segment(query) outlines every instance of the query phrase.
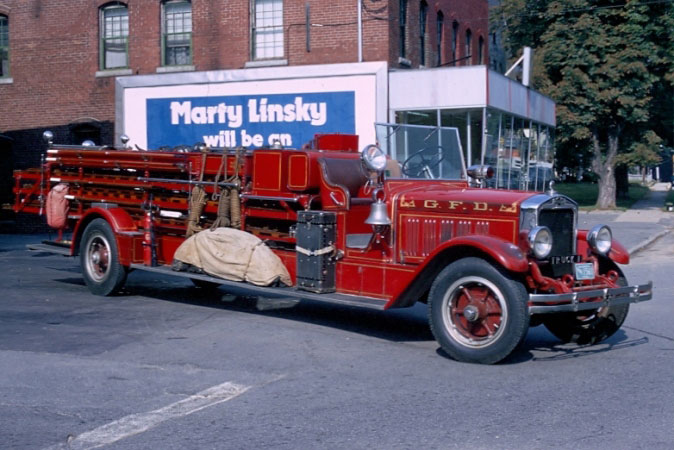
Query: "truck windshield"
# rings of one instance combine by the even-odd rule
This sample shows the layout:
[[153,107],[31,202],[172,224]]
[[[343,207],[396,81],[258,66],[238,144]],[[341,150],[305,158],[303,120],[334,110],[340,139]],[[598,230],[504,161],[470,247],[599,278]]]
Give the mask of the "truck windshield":
[[376,123],[376,129],[377,143],[387,154],[391,159],[387,167],[387,178],[437,179],[456,180],[466,179],[465,165],[457,128],[384,123]]

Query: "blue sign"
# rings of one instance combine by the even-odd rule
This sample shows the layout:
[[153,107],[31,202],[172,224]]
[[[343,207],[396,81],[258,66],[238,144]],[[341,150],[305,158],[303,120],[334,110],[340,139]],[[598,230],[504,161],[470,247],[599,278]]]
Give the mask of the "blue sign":
[[273,145],[277,141],[285,147],[298,148],[312,140],[315,133],[355,133],[355,95],[353,91],[343,92],[334,92],[258,95],[249,95],[147,99],[147,146],[152,150],[163,146],[192,145],[198,142],[203,142],[212,147],[236,147],[255,148]]

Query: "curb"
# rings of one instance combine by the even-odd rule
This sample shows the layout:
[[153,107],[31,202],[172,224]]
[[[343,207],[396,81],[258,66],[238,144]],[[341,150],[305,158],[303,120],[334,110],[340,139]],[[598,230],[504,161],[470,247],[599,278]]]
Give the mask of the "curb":
[[668,229],[663,230],[658,233],[657,234],[646,239],[637,244],[633,247],[628,250],[629,256],[633,256],[640,252],[651,244],[667,234],[672,230],[668,228]]

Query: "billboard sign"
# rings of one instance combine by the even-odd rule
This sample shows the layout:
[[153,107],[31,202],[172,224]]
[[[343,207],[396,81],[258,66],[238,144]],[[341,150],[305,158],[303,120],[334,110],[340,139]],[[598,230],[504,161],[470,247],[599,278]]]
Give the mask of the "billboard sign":
[[131,148],[154,149],[204,142],[212,147],[235,147],[256,148],[274,145],[277,141],[285,148],[300,148],[318,133],[334,133],[357,134],[362,146],[375,142],[374,122],[386,121],[388,109],[388,72],[386,62],[356,63],[256,68],[199,72],[184,72],[117,77],[116,82],[116,143],[124,133],[129,136]]
[[283,146],[297,148],[310,141],[316,133],[355,133],[355,91],[342,91],[335,92],[293,93],[257,95],[241,95],[194,97],[146,98],[147,130],[147,144],[149,148],[171,147],[179,145],[192,145],[197,142],[203,142],[211,147],[235,147],[256,148],[273,145],[277,142]]

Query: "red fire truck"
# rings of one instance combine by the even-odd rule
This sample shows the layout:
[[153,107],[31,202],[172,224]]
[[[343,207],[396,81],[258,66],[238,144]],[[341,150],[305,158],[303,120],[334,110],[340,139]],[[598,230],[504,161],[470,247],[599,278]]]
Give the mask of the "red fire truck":
[[[357,135],[319,135],[302,149],[271,148],[249,149],[182,147],[150,151],[128,147],[126,136],[122,136],[123,147],[53,145],[51,133],[45,133],[48,144],[43,167],[15,172],[15,211],[40,214],[47,209],[65,219],[56,240],[30,246],[35,250],[45,250],[79,257],[86,284],[95,295],[111,295],[121,288],[129,271],[143,270],[192,278],[197,285],[221,285],[231,291],[262,296],[281,296],[385,310],[427,303],[430,328],[443,350],[455,360],[491,364],[503,360],[522,342],[530,326],[543,324],[561,341],[592,345],[609,337],[623,324],[630,304],[652,297],[652,283],[629,285],[618,265],[630,262],[627,250],[612,238],[611,230],[602,224],[589,230],[577,230],[578,208],[572,200],[551,190],[545,193],[486,188],[494,169],[483,164],[466,168],[457,133],[438,133],[415,137],[412,130],[387,125],[378,145],[368,145],[360,152]],[[215,227],[230,227],[256,236],[279,258],[291,278],[291,285],[260,285],[218,277],[202,271],[176,271],[174,255],[188,235]],[[45,201],[60,186],[61,204]]]

